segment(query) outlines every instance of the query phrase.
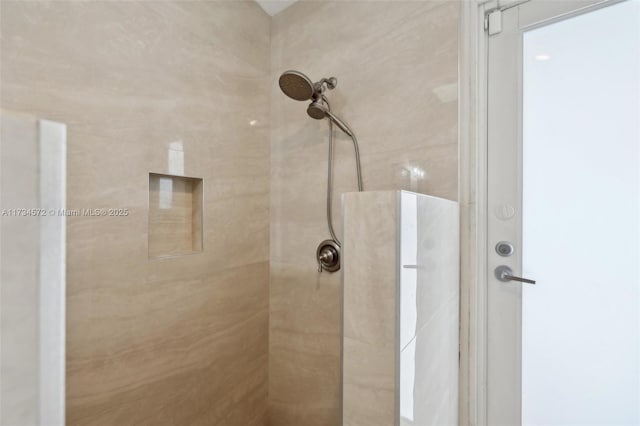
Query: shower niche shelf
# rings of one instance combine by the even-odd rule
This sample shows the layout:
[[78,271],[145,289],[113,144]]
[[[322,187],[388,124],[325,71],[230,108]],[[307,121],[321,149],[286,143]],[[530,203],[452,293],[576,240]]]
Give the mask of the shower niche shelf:
[[203,186],[202,179],[196,178],[153,173],[149,173],[149,213],[148,246],[149,258],[158,258],[194,254],[202,251],[202,224]]

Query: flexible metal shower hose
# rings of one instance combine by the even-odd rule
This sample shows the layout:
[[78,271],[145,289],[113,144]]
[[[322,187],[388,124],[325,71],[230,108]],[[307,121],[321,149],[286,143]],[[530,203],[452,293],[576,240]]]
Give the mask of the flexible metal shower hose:
[[[327,213],[327,220],[330,236],[341,248],[341,243],[335,233],[332,220],[332,198],[333,176],[333,123],[331,119],[329,119],[329,137],[328,160],[327,196],[327,200],[326,204],[327,208],[326,215]],[[356,166],[358,190],[360,192],[364,191],[363,190],[359,149],[357,140],[352,130],[351,131],[351,138],[354,146]],[[327,105],[330,110],[328,102]]]

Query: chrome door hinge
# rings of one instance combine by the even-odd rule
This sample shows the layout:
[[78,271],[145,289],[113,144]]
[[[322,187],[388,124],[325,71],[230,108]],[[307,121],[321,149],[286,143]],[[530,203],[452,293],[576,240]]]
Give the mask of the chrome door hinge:
[[489,36],[493,35],[498,34],[502,31],[502,10],[497,9],[487,13],[485,16],[485,31],[487,31]]
[[497,0],[488,3],[485,10],[485,17],[484,28],[488,33],[488,35],[494,35],[502,32],[502,12],[509,9],[519,6],[530,1],[531,0]]

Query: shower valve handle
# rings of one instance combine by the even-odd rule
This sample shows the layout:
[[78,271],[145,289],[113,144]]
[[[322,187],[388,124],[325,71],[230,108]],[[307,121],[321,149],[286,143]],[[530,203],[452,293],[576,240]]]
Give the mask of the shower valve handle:
[[318,265],[318,272],[328,271],[329,272],[335,272],[340,269],[340,246],[333,240],[324,240],[318,247],[316,254]]
[[318,272],[322,272],[323,270],[323,265],[326,264],[330,264],[333,262],[334,256],[333,252],[330,249],[324,248],[318,257]]

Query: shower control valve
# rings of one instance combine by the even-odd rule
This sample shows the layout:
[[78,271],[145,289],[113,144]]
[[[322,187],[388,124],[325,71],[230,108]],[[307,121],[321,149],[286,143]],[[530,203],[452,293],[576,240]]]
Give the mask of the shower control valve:
[[318,272],[325,270],[329,272],[334,272],[340,270],[340,247],[335,240],[325,240],[319,244],[316,254],[316,258],[318,263]]

